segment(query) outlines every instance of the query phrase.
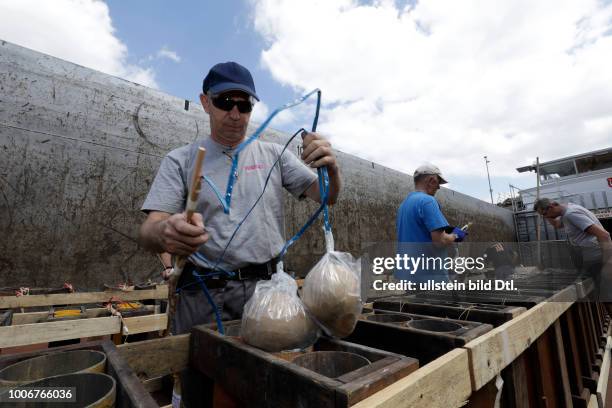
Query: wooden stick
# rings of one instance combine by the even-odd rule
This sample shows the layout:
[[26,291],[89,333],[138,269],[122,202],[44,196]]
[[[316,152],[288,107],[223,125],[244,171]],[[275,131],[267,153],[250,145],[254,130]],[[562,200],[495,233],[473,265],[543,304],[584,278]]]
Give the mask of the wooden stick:
[[119,298],[123,301],[145,300],[152,299],[165,299],[168,295],[168,287],[165,285],[157,285],[154,289],[136,290],[129,292],[116,291],[90,292],[80,292],[56,294],[34,295],[22,296],[18,297],[14,296],[0,296],[0,309],[7,309],[58,305],[65,305],[86,304],[106,302],[113,297]]
[[[206,151],[204,147],[199,147],[198,150],[188,198],[186,206],[186,215],[188,223],[192,223],[192,217],[195,212],[199,195],[201,188],[201,173]],[[176,260],[173,272],[170,277],[168,283],[169,288],[168,299],[167,327],[164,336],[169,335],[172,319],[176,311],[176,287],[186,262],[186,257],[179,256]]]

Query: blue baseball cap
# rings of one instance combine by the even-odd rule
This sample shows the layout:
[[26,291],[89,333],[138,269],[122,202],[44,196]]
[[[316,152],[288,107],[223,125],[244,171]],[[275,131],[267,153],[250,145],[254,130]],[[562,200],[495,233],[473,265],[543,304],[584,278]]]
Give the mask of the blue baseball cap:
[[237,90],[245,92],[259,101],[259,98],[256,93],[253,79],[248,69],[235,62],[227,62],[217,64],[211,68],[209,72],[203,81],[203,93],[205,94],[210,91],[213,94],[219,94],[228,91]]

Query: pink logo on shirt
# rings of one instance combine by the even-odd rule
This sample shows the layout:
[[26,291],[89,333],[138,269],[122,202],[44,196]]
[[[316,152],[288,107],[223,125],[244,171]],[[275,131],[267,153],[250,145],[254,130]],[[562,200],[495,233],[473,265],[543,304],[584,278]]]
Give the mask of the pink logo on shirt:
[[244,166],[243,169],[244,171],[249,172],[250,172],[263,169],[266,167],[265,164],[252,164],[254,165]]

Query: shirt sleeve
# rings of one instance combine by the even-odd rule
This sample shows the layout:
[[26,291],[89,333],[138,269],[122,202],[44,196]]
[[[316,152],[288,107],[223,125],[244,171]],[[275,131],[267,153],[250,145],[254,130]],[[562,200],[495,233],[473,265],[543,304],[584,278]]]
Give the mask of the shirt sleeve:
[[567,213],[563,218],[563,221],[571,223],[582,231],[584,231],[591,226],[595,224],[591,218],[584,214],[576,211],[572,211]]
[[141,210],[145,212],[158,211],[166,212],[172,214],[182,212],[185,206],[187,191],[185,174],[180,164],[179,160],[169,155],[162,160],[160,167],[143,204]]
[[[288,191],[295,197],[299,199],[311,184],[317,180],[317,175],[301,161],[290,151],[286,150],[282,155],[280,163],[281,167],[282,185]],[[279,155],[283,147],[280,146]]]
[[436,200],[432,197],[429,199],[423,200],[419,213],[422,218],[423,222],[427,229],[431,232],[448,226],[449,224],[440,210],[439,206]]

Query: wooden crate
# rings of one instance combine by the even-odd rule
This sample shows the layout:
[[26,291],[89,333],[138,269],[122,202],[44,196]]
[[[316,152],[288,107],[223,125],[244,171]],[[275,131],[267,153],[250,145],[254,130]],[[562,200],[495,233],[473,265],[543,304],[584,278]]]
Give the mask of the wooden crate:
[[14,309],[44,306],[61,305],[90,304],[106,302],[113,297],[119,298],[124,301],[151,299],[167,299],[168,295],[168,289],[167,285],[158,285],[152,289],[128,291],[79,292],[55,294],[51,294],[20,296],[0,296],[0,310],[5,309]]
[[[426,364],[445,354],[455,348],[463,345],[492,329],[492,325],[469,321],[439,318],[434,316],[429,316],[414,314],[374,310],[374,313],[362,314],[357,322],[355,329],[345,340],[350,342],[412,357],[418,359],[421,365]],[[457,327],[455,330],[445,332],[419,329],[411,327],[411,323],[424,321]],[[397,317],[403,319],[410,319],[410,323],[400,322],[385,322],[368,320],[380,316],[385,317]]]
[[414,296],[420,299],[431,300],[454,301],[486,304],[484,303],[506,305],[521,307],[532,307],[544,301],[549,296],[540,294],[534,296],[530,294],[525,295],[521,295],[512,292],[492,291],[485,292],[469,291],[456,293],[436,292],[422,292]]
[[413,296],[403,296],[380,299],[374,302],[373,307],[377,309],[407,313],[411,313],[478,322],[487,323],[494,326],[498,326],[512,319],[525,311],[524,307],[480,303],[458,302],[430,299],[420,299]]
[[[0,349],[66,340],[110,335],[125,336],[162,330],[167,327],[167,316],[164,312],[140,316],[128,317],[121,319],[115,316],[110,316],[107,308],[91,307],[85,310],[86,319],[48,321],[49,310],[30,312],[13,312],[10,325],[0,326]],[[0,297],[0,308],[18,309],[45,307],[57,305],[88,305],[105,302],[117,297],[123,301],[166,299],[168,294],[167,285],[161,285],[153,289],[137,290],[129,292],[116,291],[72,293],[20,296],[6,296]],[[149,304],[145,309],[152,312],[156,307]]]
[[[320,338],[313,347],[313,351],[344,351],[358,354],[368,359],[372,364],[333,379],[296,365],[275,353],[269,353],[243,343],[239,337],[221,335],[216,330],[216,325],[195,326],[191,334],[190,364],[199,371],[212,379],[239,403],[254,407],[298,406],[311,407],[346,407],[351,406],[419,368],[415,359],[343,341]],[[233,326],[240,326],[240,321],[226,322],[228,330]]]

